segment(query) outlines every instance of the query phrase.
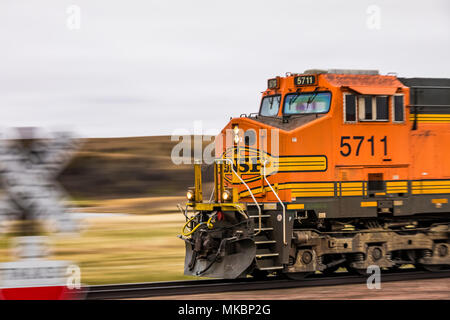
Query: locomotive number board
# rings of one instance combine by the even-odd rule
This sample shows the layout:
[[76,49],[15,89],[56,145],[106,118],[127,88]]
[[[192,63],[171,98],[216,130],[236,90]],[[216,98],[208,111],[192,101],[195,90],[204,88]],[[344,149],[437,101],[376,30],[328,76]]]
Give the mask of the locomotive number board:
[[294,84],[297,86],[303,86],[312,85],[316,85],[316,76],[314,75],[305,75],[301,76],[298,76],[294,78]]

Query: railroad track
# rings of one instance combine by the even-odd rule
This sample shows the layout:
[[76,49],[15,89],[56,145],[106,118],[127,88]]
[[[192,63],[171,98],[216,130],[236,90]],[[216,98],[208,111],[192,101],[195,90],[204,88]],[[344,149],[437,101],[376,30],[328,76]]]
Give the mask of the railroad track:
[[[313,275],[302,280],[295,280],[281,279],[277,277],[270,277],[264,280],[256,280],[251,278],[227,280],[221,279],[181,281],[143,283],[95,286],[90,286],[86,288],[86,299],[114,299],[137,298],[178,295],[188,294],[217,293],[223,292],[256,290],[279,289],[322,286],[332,286],[363,283],[367,282],[367,277],[359,275],[353,275],[346,273],[336,273],[330,276],[325,276],[321,274]],[[402,281],[409,280],[444,278],[450,277],[450,271],[433,272],[429,272],[413,270],[406,271],[382,272],[381,277],[382,282]]]

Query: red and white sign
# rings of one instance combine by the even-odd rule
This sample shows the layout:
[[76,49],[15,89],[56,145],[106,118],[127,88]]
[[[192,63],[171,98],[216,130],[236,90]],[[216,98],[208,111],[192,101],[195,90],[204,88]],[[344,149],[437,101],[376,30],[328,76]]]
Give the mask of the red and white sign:
[[80,276],[79,268],[75,265],[69,264],[71,262],[54,260],[28,259],[19,261],[2,263],[0,265],[0,299],[5,300],[56,300],[79,299],[83,296],[79,280]]

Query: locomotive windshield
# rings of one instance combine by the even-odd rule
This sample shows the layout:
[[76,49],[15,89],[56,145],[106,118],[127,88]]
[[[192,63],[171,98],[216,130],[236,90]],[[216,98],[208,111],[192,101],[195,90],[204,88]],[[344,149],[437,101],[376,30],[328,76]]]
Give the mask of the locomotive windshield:
[[331,99],[331,93],[327,92],[313,92],[309,93],[289,94],[285,96],[284,104],[283,113],[288,115],[297,114],[325,113],[329,111]]
[[260,111],[260,115],[265,116],[277,116],[280,104],[281,99],[281,95],[274,95],[272,96],[268,96],[263,98],[261,105]]

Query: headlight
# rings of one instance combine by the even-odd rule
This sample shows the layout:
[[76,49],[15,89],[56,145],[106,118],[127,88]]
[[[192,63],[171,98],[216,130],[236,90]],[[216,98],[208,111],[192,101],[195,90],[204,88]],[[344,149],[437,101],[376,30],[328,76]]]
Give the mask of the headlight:
[[194,191],[192,190],[188,190],[186,194],[186,196],[189,201],[194,200],[195,194],[194,196]]
[[234,133],[234,141],[237,145],[238,144],[240,140],[239,133],[239,128],[237,124],[235,125],[233,125],[232,129]]
[[226,190],[222,193],[222,197],[223,201],[227,201],[231,200],[232,196],[231,192],[229,190]]

